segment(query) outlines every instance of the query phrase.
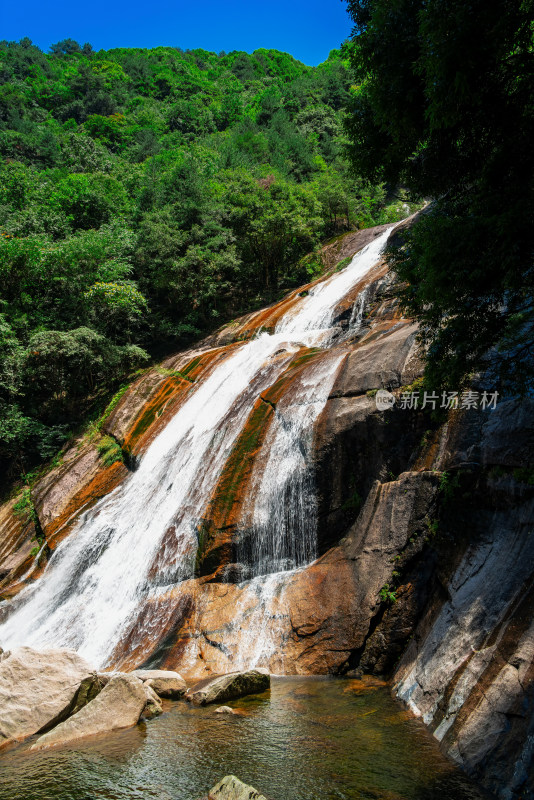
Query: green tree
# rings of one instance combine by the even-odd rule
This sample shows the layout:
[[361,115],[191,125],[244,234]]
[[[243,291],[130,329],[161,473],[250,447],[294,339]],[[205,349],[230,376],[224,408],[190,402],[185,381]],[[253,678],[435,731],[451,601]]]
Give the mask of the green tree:
[[90,286],[84,295],[94,327],[98,329],[102,328],[116,340],[124,339],[130,342],[134,328],[138,328],[143,316],[147,311],[147,302],[145,297],[140,293],[136,287],[129,283],[107,282],[100,281]]
[[104,336],[87,327],[82,327],[67,331],[57,331],[49,330],[35,333],[30,339],[24,362],[25,378],[32,386],[34,404],[40,400],[48,401],[52,409],[70,409],[79,397],[95,390],[101,381],[112,377],[116,378],[132,370],[147,360],[147,355],[141,348],[133,346],[117,347]]
[[312,190],[272,176],[270,180],[255,180],[242,171],[226,174],[224,203],[230,207],[230,221],[236,234],[244,262],[259,265],[263,286],[267,291],[277,293],[281,268],[285,265],[295,263],[303,253],[313,248],[322,225],[320,206]]
[[310,68],[285,53],[264,49],[252,53],[214,53],[203,50],[120,48],[97,52],[68,38],[56,44],[47,55],[25,38],[19,42],[0,42],[0,472],[17,476],[53,452],[67,432],[95,413],[129,370],[150,356],[160,357],[213,330],[218,324],[261,305],[318,273],[319,263],[309,252],[338,226],[368,224],[383,219],[383,189],[349,177],[343,151],[342,106],[353,80],[347,68],[346,49],[333,52],[322,66]]
[[429,348],[427,372],[433,383],[457,383],[474,370],[483,369],[492,361],[491,348],[496,345],[509,347],[507,358],[498,359],[501,377],[520,387],[532,381],[531,325],[533,300],[534,204],[534,105],[534,56],[532,30],[533,0],[508,0],[501,2],[446,0],[348,0],[348,6],[357,27],[351,52],[357,79],[348,126],[354,169],[371,179],[405,184],[415,193],[435,199],[431,209],[403,238],[403,246],[395,248],[390,262],[407,286],[403,295],[405,307],[420,320],[423,338]]

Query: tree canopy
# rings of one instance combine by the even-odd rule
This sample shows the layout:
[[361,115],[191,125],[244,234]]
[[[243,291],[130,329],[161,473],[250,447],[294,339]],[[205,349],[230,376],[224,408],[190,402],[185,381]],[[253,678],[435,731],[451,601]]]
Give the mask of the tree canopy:
[[387,206],[383,185],[351,175],[344,151],[343,108],[349,98],[352,78],[346,52],[333,51],[325,63],[313,69],[278,51],[214,53],[199,49],[185,52],[175,48],[94,50],[69,38],[55,44],[47,55],[27,40],[0,43],[0,463],[16,475],[58,448],[66,435],[99,409],[118,386],[149,360],[176,350],[238,315],[278,298],[282,293],[318,274],[318,258],[306,258],[323,240],[345,229],[397,218],[398,204]]
[[392,250],[389,260],[406,285],[403,295],[405,307],[419,319],[428,349],[427,376],[436,384],[458,384],[476,370],[485,370],[493,363],[493,378],[517,391],[530,388],[533,380],[532,337],[534,226],[534,69],[533,0],[348,0],[348,8],[356,24],[351,55],[356,77],[348,123],[351,159],[357,173],[373,181],[401,182],[413,192],[433,200],[428,212],[405,234],[403,243]]

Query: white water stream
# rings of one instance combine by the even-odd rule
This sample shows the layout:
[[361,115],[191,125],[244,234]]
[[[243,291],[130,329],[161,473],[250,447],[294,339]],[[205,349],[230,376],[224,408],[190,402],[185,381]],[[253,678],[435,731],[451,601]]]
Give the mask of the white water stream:
[[[292,357],[303,345],[327,348],[336,331],[331,327],[336,307],[351,288],[376,264],[392,227],[356,255],[349,266],[319,284],[280,320],[273,335],[263,334],[232,351],[198,383],[179,410],[146,450],[137,469],[116,489],[81,516],[74,530],[56,549],[42,577],[15,597],[0,629],[0,643],[4,649],[18,645],[73,647],[95,665],[104,666],[117,644],[132,626],[143,602],[153,594],[192,576],[197,543],[196,531],[216,482],[258,396],[272,385],[284,371]],[[282,398],[264,445],[264,469],[252,478],[252,525],[254,530],[251,571],[254,576],[300,566],[315,558],[315,528],[313,478],[309,468],[312,428],[327,399],[339,359],[327,358],[300,378],[289,402]],[[276,592],[276,579],[265,579],[266,600]]]

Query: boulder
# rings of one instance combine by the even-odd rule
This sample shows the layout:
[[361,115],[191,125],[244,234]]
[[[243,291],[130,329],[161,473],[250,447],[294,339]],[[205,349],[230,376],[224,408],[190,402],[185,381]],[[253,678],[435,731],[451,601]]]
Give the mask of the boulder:
[[215,713],[221,713],[226,714],[235,715],[238,713],[231,708],[232,707],[226,706],[221,706],[215,710]]
[[88,736],[119,730],[136,725],[148,702],[155,704],[154,698],[147,696],[147,690],[141,681],[133,675],[117,674],[112,677],[97,697],[73,716],[39,738],[31,749],[38,750],[55,745],[66,744]]
[[196,705],[205,705],[263,692],[270,688],[270,676],[268,671],[264,669],[254,669],[244,672],[236,672],[199,682],[186,695],[186,699]]
[[76,706],[80,707],[84,701],[82,695],[88,698],[94,695],[93,685],[95,676],[89,664],[74,651],[54,649],[39,652],[29,647],[18,647],[0,660],[0,746],[12,740],[18,740],[47,729],[67,718]]
[[239,779],[232,775],[225,777],[220,781],[209,791],[208,800],[266,800],[265,796],[261,794],[254,788],[241,782]]
[[147,681],[143,683],[146,696],[146,704],[141,716],[144,719],[151,719],[161,714],[163,709],[161,701],[158,695],[150,685],[151,681]]
[[188,689],[186,683],[179,673],[168,670],[134,670],[131,674],[138,678],[143,682],[147,682],[159,697],[171,699],[180,699]]

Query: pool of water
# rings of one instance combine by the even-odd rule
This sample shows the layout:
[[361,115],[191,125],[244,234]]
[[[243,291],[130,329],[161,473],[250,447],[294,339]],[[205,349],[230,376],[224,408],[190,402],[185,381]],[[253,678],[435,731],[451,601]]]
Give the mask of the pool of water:
[[28,753],[28,743],[0,754],[0,800],[180,800],[199,800],[221,777],[232,773],[275,800],[480,800],[482,792],[442,756],[436,743],[427,730],[392,698],[387,687],[374,680],[273,678],[270,693],[227,703],[241,712],[238,716],[215,713],[215,707],[195,708],[184,702],[166,703],[163,715],[135,728],[87,740],[75,747]]

